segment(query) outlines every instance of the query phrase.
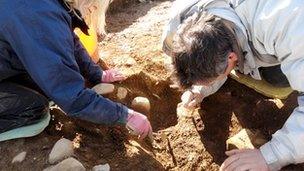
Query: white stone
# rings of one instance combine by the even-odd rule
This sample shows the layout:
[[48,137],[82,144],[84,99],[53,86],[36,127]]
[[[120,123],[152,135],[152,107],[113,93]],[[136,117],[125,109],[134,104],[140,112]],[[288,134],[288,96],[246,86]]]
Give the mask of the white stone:
[[138,111],[141,112],[145,113],[149,113],[150,111],[151,105],[150,107],[150,102],[147,98],[143,97],[138,97],[134,98],[131,105],[133,109]]
[[26,152],[22,152],[20,153],[16,156],[13,158],[12,163],[19,163],[23,162],[25,158],[27,153]]
[[77,160],[74,158],[71,157],[66,159],[54,166],[52,166],[48,168],[44,169],[44,171],[84,171],[86,170],[84,166]]
[[119,87],[117,91],[117,98],[120,100],[125,99],[128,93],[128,90],[126,88],[120,87]]
[[93,167],[92,171],[110,171],[110,165],[108,164],[104,164],[106,165],[98,165]]
[[72,156],[74,152],[73,145],[72,141],[71,141],[67,139],[63,138],[59,140],[58,140],[51,151],[51,153],[49,155],[49,163],[53,164],[67,157],[68,157]]
[[129,58],[123,63],[127,66],[133,66],[137,64],[136,60],[132,58]]
[[115,86],[112,84],[105,83],[101,83],[97,85],[92,88],[92,90],[93,90],[98,94],[103,95],[107,94],[112,93],[114,92]]
[[230,138],[226,141],[227,149],[227,150],[231,150],[236,148],[239,149],[252,149],[256,147],[258,148],[259,147],[265,143],[267,142],[267,141],[262,134],[258,131],[254,131],[247,129],[242,129],[239,133],[234,136]]

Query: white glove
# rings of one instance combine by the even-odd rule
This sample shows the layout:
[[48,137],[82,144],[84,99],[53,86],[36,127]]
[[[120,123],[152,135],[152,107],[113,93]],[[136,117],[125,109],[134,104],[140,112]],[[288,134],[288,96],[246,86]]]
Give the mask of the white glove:
[[224,84],[227,79],[227,77],[224,78],[224,79],[216,81],[212,84],[210,86],[198,85],[193,85],[191,89],[184,92],[181,98],[183,106],[188,109],[193,109],[197,107],[202,102],[204,98],[214,93],[219,90],[220,87]]
[[185,91],[181,97],[183,107],[187,108],[188,109],[193,109],[197,107],[198,107],[198,106],[202,101],[204,97],[200,92],[191,90],[186,90],[188,91]]

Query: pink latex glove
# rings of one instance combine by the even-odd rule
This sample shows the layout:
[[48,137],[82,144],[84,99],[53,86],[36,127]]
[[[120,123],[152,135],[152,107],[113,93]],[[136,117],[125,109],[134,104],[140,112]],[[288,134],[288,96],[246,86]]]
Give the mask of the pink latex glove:
[[130,131],[131,134],[138,135],[141,140],[145,138],[148,135],[151,140],[152,136],[152,128],[149,121],[146,116],[135,111],[129,109],[128,113],[129,113],[127,120],[126,128]]
[[126,78],[121,72],[116,69],[111,69],[103,71],[102,78],[102,82],[105,83],[111,83],[113,82],[125,80]]

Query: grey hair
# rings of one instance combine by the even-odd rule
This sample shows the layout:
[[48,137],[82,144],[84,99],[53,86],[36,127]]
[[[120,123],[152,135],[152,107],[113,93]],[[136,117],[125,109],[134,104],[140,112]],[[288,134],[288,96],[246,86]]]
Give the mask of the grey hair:
[[236,43],[234,32],[225,24],[226,20],[211,14],[204,12],[198,14],[196,13],[184,20],[173,39],[173,52],[172,59],[174,68],[173,73],[181,87],[186,88],[198,82],[210,82],[226,71],[228,64],[228,54],[234,51],[234,43]]

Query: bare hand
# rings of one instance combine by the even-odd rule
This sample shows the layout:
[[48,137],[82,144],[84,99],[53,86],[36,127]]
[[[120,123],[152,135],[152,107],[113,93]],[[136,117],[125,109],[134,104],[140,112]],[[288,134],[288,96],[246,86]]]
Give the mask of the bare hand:
[[225,154],[229,156],[220,167],[220,171],[269,171],[268,165],[267,164],[259,149],[243,149],[241,150],[235,150],[227,151]]

